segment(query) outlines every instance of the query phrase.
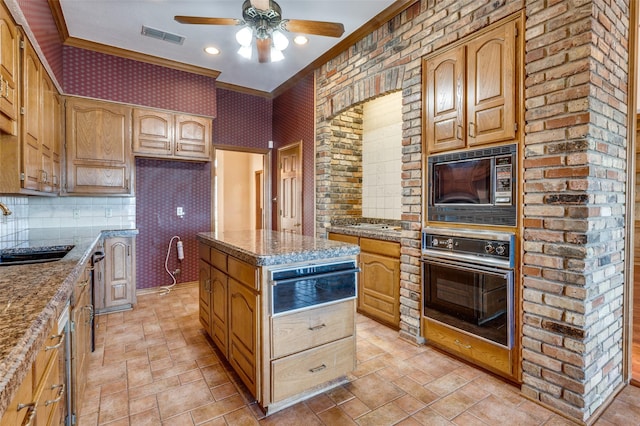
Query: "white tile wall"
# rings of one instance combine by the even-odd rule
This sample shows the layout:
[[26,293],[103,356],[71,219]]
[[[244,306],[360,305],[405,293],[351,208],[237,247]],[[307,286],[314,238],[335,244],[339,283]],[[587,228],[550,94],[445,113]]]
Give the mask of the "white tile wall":
[[[0,201],[12,211],[11,215],[5,216],[0,213],[0,249],[14,246],[16,241],[21,240],[24,234],[28,229],[43,228],[69,228],[90,227],[107,228],[112,227],[136,228],[136,210],[135,197],[58,197],[18,196],[0,196]],[[73,214],[77,211],[77,215]]]
[[366,217],[401,220],[401,200],[402,188],[401,183],[402,161],[402,99],[401,92],[396,92],[391,94],[375,99],[364,104],[363,113],[363,181],[362,216]]

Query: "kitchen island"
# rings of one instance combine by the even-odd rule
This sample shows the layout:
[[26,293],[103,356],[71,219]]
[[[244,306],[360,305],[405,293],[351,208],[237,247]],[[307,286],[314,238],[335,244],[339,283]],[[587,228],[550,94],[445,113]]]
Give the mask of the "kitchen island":
[[355,303],[357,284],[357,258],[359,247],[353,244],[267,230],[250,230],[221,233],[199,233],[200,273],[200,322],[264,412],[268,415],[347,381],[346,375],[355,369]]

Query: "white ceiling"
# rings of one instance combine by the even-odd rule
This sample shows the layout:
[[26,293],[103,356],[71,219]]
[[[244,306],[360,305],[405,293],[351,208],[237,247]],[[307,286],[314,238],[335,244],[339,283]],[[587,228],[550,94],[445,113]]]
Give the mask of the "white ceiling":
[[[304,46],[297,46],[291,41],[296,34],[286,33],[291,43],[284,52],[285,60],[274,63],[258,63],[255,52],[252,60],[243,59],[236,53],[239,47],[234,34],[242,27],[234,26],[188,25],[175,22],[174,15],[198,16],[242,19],[242,0],[59,0],[70,37],[86,40],[176,61],[222,72],[216,81],[270,93],[292,77],[353,32],[369,21],[393,3],[393,0],[277,0],[282,10],[282,19],[295,19],[340,22],[345,26],[345,32],[340,39],[329,37],[308,35],[309,43]],[[140,35],[143,25],[186,37],[182,46]],[[215,57],[205,53],[203,49],[210,45],[217,47],[222,52]]]

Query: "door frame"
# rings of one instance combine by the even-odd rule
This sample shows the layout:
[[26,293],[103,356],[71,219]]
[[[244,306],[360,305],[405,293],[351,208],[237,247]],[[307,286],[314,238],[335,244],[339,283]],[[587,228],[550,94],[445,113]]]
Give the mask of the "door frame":
[[211,185],[211,210],[214,214],[211,214],[211,230],[216,232],[217,210],[216,198],[217,186],[217,155],[218,151],[229,151],[242,152],[252,154],[259,154],[263,156],[263,229],[272,229],[272,218],[271,197],[272,155],[270,149],[250,148],[228,145],[213,145],[212,156]]
[[282,230],[281,217],[280,213],[282,206],[282,198],[280,193],[281,183],[281,169],[280,165],[282,152],[290,149],[297,148],[298,154],[298,165],[299,163],[298,172],[299,182],[297,194],[299,198],[301,227],[300,234],[304,234],[304,225],[303,196],[302,192],[304,183],[303,182],[303,151],[302,140],[280,147],[277,150],[276,169],[277,167],[276,187],[278,192],[277,197],[276,209],[277,217],[277,228],[280,232]]

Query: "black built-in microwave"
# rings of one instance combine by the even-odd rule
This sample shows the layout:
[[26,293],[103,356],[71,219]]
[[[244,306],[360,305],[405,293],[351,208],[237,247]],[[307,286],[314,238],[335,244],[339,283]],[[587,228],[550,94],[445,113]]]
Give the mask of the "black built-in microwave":
[[511,144],[492,147],[433,155],[428,157],[427,180],[427,221],[435,222],[481,224],[503,226],[515,226],[517,217],[516,183],[517,169],[517,145]]

